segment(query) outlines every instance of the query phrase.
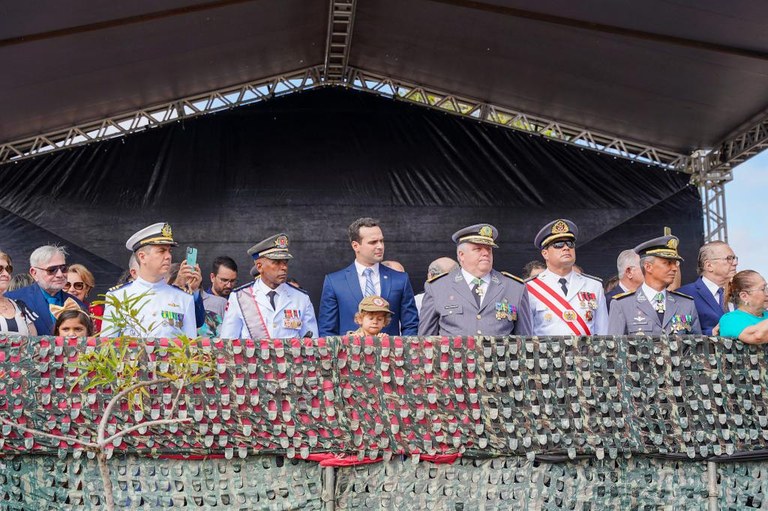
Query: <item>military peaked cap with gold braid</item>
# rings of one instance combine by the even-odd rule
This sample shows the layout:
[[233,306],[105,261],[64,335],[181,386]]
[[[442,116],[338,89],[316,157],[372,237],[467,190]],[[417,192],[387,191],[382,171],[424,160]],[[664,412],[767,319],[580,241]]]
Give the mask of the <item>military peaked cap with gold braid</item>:
[[557,219],[545,225],[537,234],[534,241],[536,248],[542,249],[557,240],[576,240],[578,235],[578,228],[572,221],[565,219]]
[[250,248],[247,252],[254,260],[264,257],[275,260],[279,260],[292,259],[293,257],[288,250],[289,242],[288,236],[284,233],[278,233],[258,243]]
[[491,246],[494,248],[498,248],[494,240],[498,237],[498,230],[493,226],[489,224],[476,224],[471,226],[461,229],[452,235],[452,241],[458,245],[465,242]]
[[642,243],[633,249],[640,257],[653,256],[681,261],[685,260],[679,254],[677,250],[679,244],[679,240],[676,236],[670,235],[666,235]]
[[171,226],[165,222],[160,222],[144,228],[137,232],[128,239],[126,243],[126,248],[130,251],[134,252],[140,248],[149,245],[166,245],[177,246],[178,244],[173,238]]

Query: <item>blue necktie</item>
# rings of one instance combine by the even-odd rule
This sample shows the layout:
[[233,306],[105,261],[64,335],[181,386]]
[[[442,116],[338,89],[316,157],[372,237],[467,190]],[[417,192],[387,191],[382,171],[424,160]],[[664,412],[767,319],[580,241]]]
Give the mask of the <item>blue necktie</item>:
[[718,303],[719,304],[721,309],[725,311],[725,305],[723,300],[724,296],[724,288],[720,287],[719,287],[717,291]]
[[371,268],[366,268],[363,272],[365,279],[365,289],[364,296],[369,296],[376,295],[376,292],[372,277],[373,272]]

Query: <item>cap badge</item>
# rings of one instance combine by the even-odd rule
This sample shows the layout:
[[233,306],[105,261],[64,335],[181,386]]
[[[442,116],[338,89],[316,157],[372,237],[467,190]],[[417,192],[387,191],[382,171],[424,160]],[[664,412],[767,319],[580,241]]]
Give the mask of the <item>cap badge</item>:
[[569,230],[567,225],[564,221],[560,220],[559,220],[552,226],[551,233],[554,234],[558,234],[567,233]]
[[172,230],[171,226],[167,223],[165,223],[162,228],[161,231],[162,236],[170,238],[172,238]]
[[288,245],[288,240],[287,236],[283,235],[276,237],[275,243],[274,241],[276,247],[283,249],[287,247]]
[[488,225],[484,225],[479,231],[479,235],[486,237],[492,237],[493,232],[491,227]]
[[671,238],[667,243],[667,247],[671,249],[676,250],[678,246],[678,240],[674,238]]
[[380,307],[384,306],[384,302],[383,299],[379,298],[374,298],[372,301],[374,305]]

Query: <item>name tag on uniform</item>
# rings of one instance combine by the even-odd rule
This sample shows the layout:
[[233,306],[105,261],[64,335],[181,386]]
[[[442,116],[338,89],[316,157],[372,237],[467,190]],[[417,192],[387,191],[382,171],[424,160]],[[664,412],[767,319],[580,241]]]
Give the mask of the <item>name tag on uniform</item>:
[[300,316],[300,312],[298,310],[286,309],[284,312],[283,327],[290,329],[301,329],[302,323]]

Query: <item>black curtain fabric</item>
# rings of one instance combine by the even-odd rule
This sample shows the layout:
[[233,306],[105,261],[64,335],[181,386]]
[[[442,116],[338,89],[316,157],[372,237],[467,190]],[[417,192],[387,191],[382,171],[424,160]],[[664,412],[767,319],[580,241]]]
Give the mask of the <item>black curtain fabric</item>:
[[249,280],[247,247],[277,232],[288,232],[294,257],[290,272],[308,290],[317,307],[324,274],[349,265],[354,257],[345,230],[360,215],[380,218],[386,241],[386,258],[401,261],[409,273],[416,293],[421,291],[428,263],[439,256],[456,256],[449,235],[465,225],[488,221],[500,229],[494,267],[518,274],[524,263],[541,257],[532,242],[537,231],[550,220],[563,216],[576,222],[580,230],[576,261],[588,273],[606,277],[614,274],[618,252],[661,234],[666,225],[681,239],[684,281],[695,278],[696,252],[703,239],[701,206],[697,190],[689,184],[689,176],[400,102],[348,90],[326,88],[277,98],[255,105],[177,123],[124,138],[89,145],[0,167],[1,195],[0,248],[10,253],[21,272],[33,247],[55,241],[70,247],[70,262],[80,262],[95,270],[99,293],[112,285],[129,258],[124,241],[138,229],[160,220],[171,223],[180,246],[175,256],[179,261],[186,245],[197,246],[206,285],[211,261],[218,255],[230,255],[241,265],[240,282]]

